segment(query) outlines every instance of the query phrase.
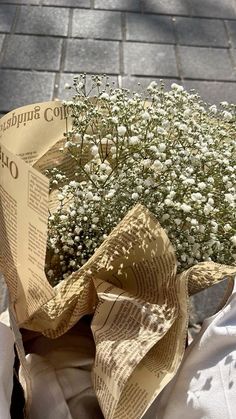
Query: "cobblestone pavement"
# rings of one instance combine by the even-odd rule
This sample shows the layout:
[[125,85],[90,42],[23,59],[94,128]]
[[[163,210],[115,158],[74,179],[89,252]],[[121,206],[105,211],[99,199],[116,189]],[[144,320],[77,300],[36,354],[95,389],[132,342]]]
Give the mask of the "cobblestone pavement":
[[163,78],[166,82],[167,87],[174,81],[181,83],[188,89],[194,88],[199,91],[203,98],[211,103],[226,100],[236,103],[236,0],[14,0],[0,0],[0,114],[24,104],[65,97],[64,84],[71,81],[74,75],[80,72],[95,73],[106,73],[112,76],[120,85],[136,89],[138,80],[142,87],[147,86],[150,80]]

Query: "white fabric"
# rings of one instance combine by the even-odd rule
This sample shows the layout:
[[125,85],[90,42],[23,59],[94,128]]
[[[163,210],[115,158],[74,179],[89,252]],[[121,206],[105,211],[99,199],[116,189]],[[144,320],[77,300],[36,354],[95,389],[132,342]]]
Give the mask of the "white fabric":
[[[236,413],[236,284],[233,293],[226,305],[220,312],[204,321],[201,331],[191,344],[186,351],[182,364],[176,376],[162,392],[142,419],[235,419]],[[30,368],[33,387],[33,400],[30,419],[99,419],[103,418],[92,387],[91,378],[91,370],[94,357],[94,346],[92,338],[80,329],[76,329],[54,341],[41,336],[35,339],[31,347],[31,354],[27,355],[27,361]],[[14,348],[14,339],[13,334],[6,321],[1,316],[0,321],[0,419],[10,419],[10,407],[13,382]]]
[[233,293],[229,299],[225,307],[215,315],[205,320],[201,330],[186,351],[183,362],[176,376],[162,392],[146,414],[143,419],[232,419],[236,418],[236,284],[235,282]]
[[11,397],[13,386],[13,369],[15,356],[14,353],[14,337],[12,332],[8,324],[8,313],[2,313],[0,317],[0,419],[10,419],[10,411]]
[[91,335],[84,333],[83,324],[79,326],[60,338],[53,340],[48,339],[42,336],[36,338],[30,346],[31,354],[27,355],[26,358],[30,372],[32,387],[32,402],[30,412],[30,419],[98,419],[103,418],[92,386],[91,371],[94,360],[94,343]]

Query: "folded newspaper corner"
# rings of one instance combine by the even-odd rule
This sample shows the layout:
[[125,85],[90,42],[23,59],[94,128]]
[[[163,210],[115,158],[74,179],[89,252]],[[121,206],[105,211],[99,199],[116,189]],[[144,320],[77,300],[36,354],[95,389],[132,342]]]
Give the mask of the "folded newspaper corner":
[[[37,345],[29,336],[53,343],[69,336],[71,330],[76,330],[76,324],[87,315],[93,316],[91,326],[94,346],[92,372],[92,385],[103,416],[107,419],[141,418],[161,391],[175,375],[184,354],[188,323],[188,302],[189,296],[227,277],[232,283],[236,268],[212,263],[200,263],[180,274],[176,274],[177,262],[173,248],[165,232],[151,213],[144,206],[136,205],[117,226],[85,265],[79,270],[53,288],[48,283],[44,270],[46,250],[48,209],[52,211],[55,206],[54,198],[49,196],[49,181],[42,173],[45,168],[59,166],[71,170],[71,162],[68,155],[59,152],[63,140],[63,134],[72,123],[62,103],[57,101],[30,105],[16,110],[4,116],[0,121],[0,268],[7,284],[10,300],[9,307],[11,326],[21,365],[21,380],[25,393],[27,417],[34,397],[34,385],[27,359],[30,352],[37,354]],[[75,337],[77,349],[83,339],[78,330]],[[28,342],[33,342],[32,350]]]

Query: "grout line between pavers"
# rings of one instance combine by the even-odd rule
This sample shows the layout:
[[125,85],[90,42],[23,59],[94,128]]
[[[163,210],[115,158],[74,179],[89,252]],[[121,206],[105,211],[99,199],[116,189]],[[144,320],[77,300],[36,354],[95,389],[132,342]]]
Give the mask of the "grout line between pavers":
[[120,15],[121,23],[121,33],[122,37],[120,41],[119,42],[119,54],[120,70],[119,75],[124,75],[124,45],[126,41],[126,16],[124,12],[123,11]]
[[232,47],[232,41],[231,36],[229,32],[228,27],[225,20],[224,19],[223,23],[225,30],[228,40],[229,46]]
[[7,51],[9,41],[11,37],[11,35],[13,35],[17,24],[19,13],[20,15],[20,9],[21,5],[17,5],[15,6],[16,8],[15,13],[11,27],[9,32],[7,33],[4,32],[5,36],[3,42],[0,54],[0,66],[2,65],[5,53],[6,49]]
[[59,94],[59,91],[61,79],[61,75],[64,71],[66,56],[67,43],[67,39],[71,37],[72,35],[73,15],[73,10],[71,7],[69,10],[69,15],[67,31],[67,37],[63,39],[62,43],[61,52],[60,64],[59,68],[59,72],[56,73],[55,78],[54,89],[53,94],[53,98],[57,98]]
[[[34,33],[14,32],[13,35],[21,36],[36,37],[43,37],[59,39],[63,40],[70,39],[74,40],[95,41],[112,42],[121,42],[121,40],[117,38],[112,39],[104,38],[95,38],[83,37],[68,35],[41,34]],[[188,44],[182,43],[177,45],[180,47],[197,48],[207,49],[226,50],[230,49],[230,47],[228,46],[205,45],[197,44]],[[175,44],[168,42],[161,41],[157,42],[156,41],[152,41],[129,39],[130,40],[125,40],[125,43],[150,44],[148,45],[164,45],[173,46],[177,44]],[[0,35],[10,35],[10,33],[2,32],[0,30]]]
[[[169,80],[176,79],[180,80],[180,77],[176,76],[156,75],[131,74],[125,74],[121,77],[139,78],[146,79],[156,79]],[[212,83],[216,83],[235,84],[236,86],[236,78],[235,80],[213,79],[206,79],[186,77],[183,77],[183,82],[186,81],[205,82]],[[21,71],[19,72],[38,73],[50,73],[48,74],[54,73],[55,75],[55,70],[42,70],[38,69],[36,70],[17,68],[9,68],[5,67],[7,68],[0,68],[0,71],[5,71],[14,72]],[[105,73],[109,76],[114,77],[119,77],[119,74],[115,73]],[[74,71],[65,71],[64,74],[74,74]],[[94,75],[94,72],[85,71],[87,75]]]
[[175,43],[174,47],[176,62],[176,64],[179,77],[181,81],[183,80],[183,76],[182,72],[181,61],[179,53],[178,37],[178,33],[176,29],[176,19],[174,16],[172,19],[172,23],[173,27],[174,37],[176,41],[176,45]]
[[140,0],[140,12],[136,11],[139,13],[144,14],[145,13],[144,6],[144,1],[146,0]]

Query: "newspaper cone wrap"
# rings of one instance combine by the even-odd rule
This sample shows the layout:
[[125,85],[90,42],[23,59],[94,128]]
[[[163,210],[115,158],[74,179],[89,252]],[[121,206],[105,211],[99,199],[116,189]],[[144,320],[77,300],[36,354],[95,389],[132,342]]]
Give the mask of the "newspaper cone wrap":
[[[24,368],[24,353],[19,327],[41,333],[50,338],[56,338],[64,334],[86,314],[93,314],[92,330],[96,347],[96,354],[93,371],[93,385],[105,419],[140,419],[160,392],[175,375],[184,353],[188,323],[189,296],[228,277],[231,283],[236,272],[236,268],[213,263],[200,263],[177,276],[177,263],[173,247],[165,232],[152,214],[142,205],[135,206],[123,219],[84,266],[54,288],[49,285],[44,272],[47,232],[47,216],[48,206],[53,209],[54,204],[52,196],[48,204],[48,181],[38,170],[59,165],[73,172],[68,154],[61,156],[59,149],[63,140],[63,134],[72,124],[61,102],[47,102],[20,108],[4,116],[0,121],[1,164],[0,169],[0,238],[1,242],[0,257],[0,267],[4,274],[10,293],[13,328],[21,362]],[[30,401],[30,380],[25,370],[27,397]]]

